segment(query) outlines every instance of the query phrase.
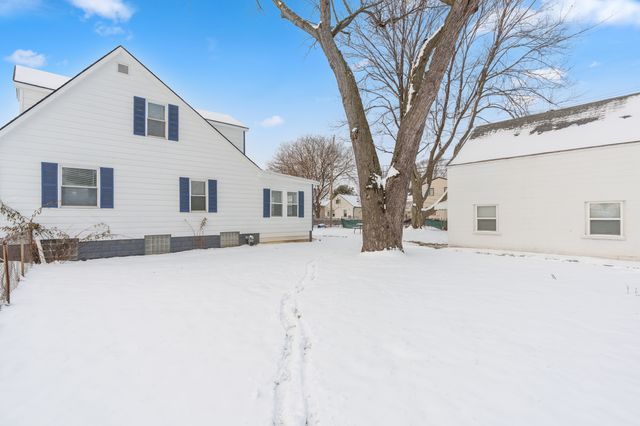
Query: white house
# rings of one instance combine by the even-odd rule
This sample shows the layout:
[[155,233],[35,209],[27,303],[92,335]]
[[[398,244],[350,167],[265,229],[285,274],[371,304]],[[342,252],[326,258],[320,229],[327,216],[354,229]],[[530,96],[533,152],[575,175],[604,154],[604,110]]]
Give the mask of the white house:
[[640,93],[578,106],[477,127],[459,154],[448,166],[448,184],[449,244],[455,246],[501,249],[640,260]]
[[118,47],[72,78],[17,66],[13,75],[21,113],[0,129],[0,201],[26,215],[43,206],[38,222],[58,228],[74,236],[99,223],[107,224],[115,238],[111,240],[79,243],[78,254],[79,259],[193,249],[200,222],[207,218],[203,233],[206,248],[244,243],[250,235],[258,242],[309,241],[312,227],[311,195],[313,181],[262,170],[245,155],[246,126],[229,116],[194,109],[123,47]]

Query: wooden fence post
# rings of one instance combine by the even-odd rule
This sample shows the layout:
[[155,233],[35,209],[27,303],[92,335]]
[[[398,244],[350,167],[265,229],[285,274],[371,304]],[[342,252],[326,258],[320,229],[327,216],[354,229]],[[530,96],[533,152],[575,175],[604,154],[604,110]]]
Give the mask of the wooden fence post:
[[4,269],[5,274],[6,292],[6,298],[7,304],[10,304],[10,277],[9,260],[8,245],[6,241],[3,241],[3,246],[2,244],[3,249]]
[[22,241],[20,244],[20,258],[21,272],[21,276],[24,277],[25,275],[24,253],[24,244]]

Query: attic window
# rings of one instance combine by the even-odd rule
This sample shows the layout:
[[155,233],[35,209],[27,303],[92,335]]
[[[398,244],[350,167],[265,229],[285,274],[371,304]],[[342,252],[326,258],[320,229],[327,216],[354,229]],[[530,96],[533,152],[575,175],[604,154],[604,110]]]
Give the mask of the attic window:
[[129,75],[129,69],[128,65],[118,63],[118,72],[121,73]]

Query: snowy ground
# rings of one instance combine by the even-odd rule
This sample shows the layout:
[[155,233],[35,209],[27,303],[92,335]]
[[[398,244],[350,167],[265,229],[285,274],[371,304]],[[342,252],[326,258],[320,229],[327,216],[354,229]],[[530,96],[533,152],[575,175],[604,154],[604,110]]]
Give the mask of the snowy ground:
[[[478,253],[474,250],[436,249],[407,244],[407,253],[358,254],[360,235],[350,230],[329,229],[316,232],[316,242],[188,252],[179,254],[102,260],[35,267],[12,296],[13,305],[0,311],[0,425],[271,425],[440,425],[637,425],[640,418],[640,295],[640,264],[539,255],[506,256],[502,253]],[[405,239],[444,243],[447,234],[438,230],[410,231]]]

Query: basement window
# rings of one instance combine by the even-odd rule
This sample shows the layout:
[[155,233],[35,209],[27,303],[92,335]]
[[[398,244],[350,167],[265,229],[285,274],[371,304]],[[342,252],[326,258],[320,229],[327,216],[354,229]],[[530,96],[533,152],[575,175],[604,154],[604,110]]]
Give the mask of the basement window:
[[84,169],[78,168],[62,167],[61,176],[61,206],[67,206],[90,207],[98,207],[97,169]]
[[623,234],[623,202],[587,202],[587,214],[588,220],[587,227],[587,236],[604,237],[621,237]]
[[485,233],[493,233],[497,232],[497,227],[498,219],[497,212],[498,208],[497,205],[475,205],[475,231]]

